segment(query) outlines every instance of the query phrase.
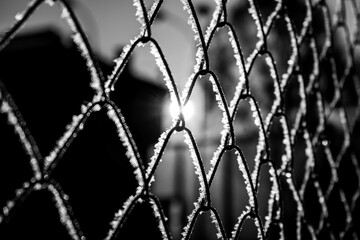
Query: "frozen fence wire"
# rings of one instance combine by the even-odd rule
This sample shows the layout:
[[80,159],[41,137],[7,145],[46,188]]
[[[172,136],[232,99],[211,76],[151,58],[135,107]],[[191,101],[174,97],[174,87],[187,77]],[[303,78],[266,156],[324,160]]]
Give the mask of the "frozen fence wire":
[[[34,0],[29,3],[24,12],[16,15],[16,21],[0,39],[0,55],[30,16],[43,4],[60,4],[63,9],[63,14],[73,33],[73,40],[86,63],[91,79],[90,85],[95,90],[91,101],[83,105],[79,115],[74,116],[54,148],[46,157],[42,156],[32,134],[5,85],[0,81],[0,113],[5,115],[27,154],[34,178],[27,179],[15,194],[15,198],[9,200],[0,212],[0,225],[11,220],[11,213],[16,205],[23,204],[34,191],[46,190],[52,194],[59,216],[59,222],[64,225],[72,239],[85,239],[81,225],[73,211],[69,197],[52,177],[52,173],[90,116],[99,110],[105,110],[109,119],[115,123],[118,136],[126,150],[126,155],[133,168],[137,183],[136,193],[130,196],[114,214],[114,218],[109,227],[106,239],[115,239],[136,206],[143,201],[149,201],[163,239],[172,238],[161,203],[151,191],[155,173],[163,156],[166,147],[175,132],[182,132],[192,158],[196,175],[200,184],[199,197],[183,228],[182,236],[185,240],[190,238],[197,220],[202,213],[209,212],[220,239],[236,239],[240,236],[245,220],[250,219],[255,223],[258,239],[290,239],[287,232],[288,202],[293,200],[295,207],[296,231],[297,239],[359,239],[360,169],[359,165],[360,89],[360,4],[357,0],[338,0],[334,9],[331,1],[301,0],[295,2],[303,7],[305,16],[300,23],[295,22],[291,1],[276,0],[267,17],[262,12],[263,1],[251,0],[238,2],[246,2],[257,32],[257,43],[248,56],[244,56],[242,49],[249,47],[241,45],[235,23],[229,16],[229,5],[227,0],[217,0],[212,19],[204,35],[192,0],[183,0],[184,10],[188,15],[189,26],[193,31],[197,49],[194,71],[181,95],[159,42],[152,35],[152,25],[162,7],[163,1],[155,1],[149,8],[143,0],[134,0],[137,19],[141,25],[138,36],[131,40],[123,49],[110,76],[106,78],[100,68],[75,13],[66,0],[50,1]],[[119,107],[111,99],[111,94],[133,51],[138,47],[146,44],[150,46],[171,98],[179,106],[180,112],[171,125],[160,137],[148,165],[144,163],[145,159],[141,159],[134,140]],[[199,84],[199,78],[209,76],[218,109],[222,112],[220,144],[212,156],[210,168],[207,172],[196,140],[184,117],[182,110],[192,96],[195,85]],[[239,172],[243,177],[248,201],[246,210],[240,214],[230,235],[225,229],[222,218],[213,205],[210,189],[224,154],[234,150]],[[210,47],[220,29],[226,29],[236,62],[239,78],[229,103],[222,86],[225,80],[215,74],[210,63],[211,52]],[[239,104],[246,102],[250,105],[253,120],[258,132],[259,137],[255,159],[247,159],[243,153],[243,147],[236,142],[238,125],[236,119]],[[263,55],[269,71],[268,78],[273,82],[274,96],[268,112],[264,112],[258,102],[249,76],[255,71],[254,65]],[[271,33],[277,21],[284,21],[290,52],[287,63],[281,74],[269,41]],[[269,170],[270,193],[266,202],[258,200],[260,171],[266,166]],[[303,173],[295,173],[299,151],[305,158]],[[279,127],[282,140],[272,144],[275,125]],[[357,186],[352,190],[347,189],[346,174],[354,174],[351,184]],[[265,218],[260,217],[259,207],[262,203],[269,206]],[[272,159],[276,147],[284,149],[280,160]],[[319,215],[314,219],[309,203],[319,207]],[[340,208],[344,216],[336,220],[334,207]],[[292,97],[299,99],[296,107],[292,106],[289,102]],[[328,171],[329,181],[324,184],[323,177],[324,171]],[[336,138],[332,130],[335,125],[340,138]],[[348,22],[349,15],[355,18]],[[340,146],[335,150],[334,143]],[[250,161],[254,167],[249,168]]]

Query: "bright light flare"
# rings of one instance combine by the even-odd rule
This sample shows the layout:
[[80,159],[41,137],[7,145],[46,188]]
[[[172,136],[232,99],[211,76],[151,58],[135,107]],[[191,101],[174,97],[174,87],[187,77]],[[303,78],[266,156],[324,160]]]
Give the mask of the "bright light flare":
[[[185,120],[190,120],[194,113],[194,106],[192,102],[190,101],[188,101],[186,105],[183,108],[183,112]],[[172,101],[169,105],[169,111],[172,118],[174,118],[178,117],[180,109],[177,103],[173,102]]]

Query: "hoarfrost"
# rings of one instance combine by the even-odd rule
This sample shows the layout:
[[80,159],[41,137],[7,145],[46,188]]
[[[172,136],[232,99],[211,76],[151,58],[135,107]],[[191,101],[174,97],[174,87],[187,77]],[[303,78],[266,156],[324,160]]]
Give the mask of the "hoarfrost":
[[250,69],[251,64],[254,59],[257,55],[263,43],[264,42],[260,41],[256,44],[256,47],[252,53],[247,57],[245,66],[246,68],[246,72],[248,73]]
[[218,221],[213,211],[211,209],[210,214],[210,218],[212,219],[212,223],[215,225],[217,232],[216,237],[217,235],[217,239],[222,239],[220,238],[226,239],[224,238],[223,237],[222,232]]
[[126,126],[123,126],[124,119],[120,120],[116,113],[114,108],[109,105],[107,105],[108,110],[107,112],[108,116],[114,123],[117,129],[118,135],[122,143],[126,150],[126,155],[134,169],[134,173],[138,182],[140,187],[144,187],[144,180],[142,175],[142,171],[140,166],[138,157],[135,152],[134,147],[131,142],[131,135],[129,136],[127,132],[128,131]]
[[291,139],[287,123],[285,117],[281,117],[280,120],[281,125],[283,130],[283,138],[282,142],[285,146],[285,154],[283,157],[281,165],[281,169],[285,170],[286,167],[289,161],[291,161],[292,155],[292,151],[291,147],[292,143],[291,144]]
[[189,4],[188,0],[181,0],[181,1],[183,4],[183,9],[187,12],[189,16],[188,19],[188,23],[193,31],[195,33],[194,38],[197,44],[197,46],[201,45],[199,33],[199,29],[198,29],[194,18],[193,13]]
[[198,177],[200,185],[199,193],[199,197],[200,199],[205,198],[206,190],[206,186],[205,182],[206,180],[206,176],[203,176],[202,173],[202,169],[200,165],[200,161],[202,161],[202,160],[198,158],[198,156],[195,151],[196,146],[194,146],[190,136],[188,132],[184,131],[184,142],[188,145],[191,157],[192,158],[195,169],[195,172]]
[[216,1],[217,6],[216,7],[215,11],[213,13],[212,18],[208,27],[207,28],[205,32],[205,36],[204,38],[207,45],[209,45],[211,33],[213,32],[216,27],[218,20],[219,15],[222,14],[221,7],[221,1]]
[[222,141],[221,142],[217,149],[214,153],[212,159],[210,161],[210,166],[211,166],[209,171],[207,175],[207,180],[209,181],[211,177],[214,173],[215,169],[215,167],[218,161],[220,161],[220,155],[224,147],[225,143],[225,138],[220,140]]
[[62,149],[63,149],[69,140],[74,137],[74,133],[76,135],[77,131],[82,129],[76,129],[80,126],[80,122],[82,121],[89,115],[90,107],[93,103],[88,103],[88,105],[82,105],[80,109],[81,109],[81,113],[78,115],[74,115],[70,124],[68,124],[65,128],[66,130],[63,135],[57,142],[55,148],[50,152],[48,156],[45,157],[44,168],[47,169],[57,157]]
[[244,179],[245,180],[246,190],[249,197],[249,203],[251,207],[254,207],[255,205],[255,199],[253,186],[251,180],[251,178],[248,171],[247,170],[245,164],[246,164],[245,159],[244,160],[238,151],[235,151],[238,165],[240,172],[241,172]]
[[235,107],[236,103],[240,96],[242,90],[243,90],[246,80],[245,72],[246,70],[241,57],[242,56],[241,51],[237,45],[237,41],[233,32],[229,29],[228,33],[229,37],[230,43],[233,49],[234,55],[240,76],[239,77],[239,81],[236,87],[236,88],[233,100],[230,103],[230,114],[233,115],[235,111]]
[[278,79],[275,68],[274,64],[275,64],[272,59],[268,54],[267,57],[266,56],[265,61],[269,68],[270,74],[271,77],[273,82],[275,99],[273,103],[270,112],[273,114],[268,114],[265,121],[267,127],[268,126],[269,126],[272,116],[281,104],[281,90],[279,85],[278,84]]
[[259,171],[257,171],[260,165],[260,160],[263,149],[264,151],[265,145],[265,135],[262,123],[261,122],[261,114],[258,110],[255,100],[251,98],[249,101],[251,112],[252,110],[252,116],[254,120],[254,123],[258,129],[258,135],[259,137],[257,147],[257,151],[254,160],[255,164],[252,176],[252,183],[255,185],[258,172]]
[[54,6],[55,3],[54,0],[45,0],[45,3],[49,5],[50,7]]
[[288,32],[290,36],[290,44],[292,53],[288,61],[288,67],[286,73],[282,74],[281,87],[283,90],[287,83],[287,82],[293,71],[293,70],[297,63],[298,53],[298,47],[297,38],[292,25],[291,22],[290,18],[286,15],[285,19]]
[[22,13],[17,13],[15,16],[16,21],[18,21],[22,20],[24,16],[24,12],[20,12]]
[[150,174],[154,169],[157,159],[160,158],[159,162],[160,160],[161,162],[161,158],[160,154],[165,146],[165,140],[170,133],[173,128],[175,127],[175,123],[174,122],[173,126],[162,133],[154,147],[154,153],[152,157],[150,159],[146,173],[146,178],[150,178]]
[[25,192],[24,189],[20,188],[21,189],[17,189],[15,192],[16,199],[17,198],[21,197],[21,195]]
[[222,121],[224,128],[224,132],[222,133],[223,135],[227,133],[225,132],[228,132],[230,128],[230,119],[228,119],[228,117],[226,113],[226,109],[228,109],[226,103],[222,97],[221,93],[219,92],[221,91],[220,87],[218,87],[217,83],[213,76],[211,75],[209,79],[212,84],[212,87],[215,94],[216,101],[220,110],[222,111]]
[[[10,103],[4,99],[2,100],[0,107],[0,113],[5,113],[7,116],[8,123],[14,127],[14,132],[18,135],[19,139],[30,158],[30,164],[36,179],[40,179],[42,175],[41,172],[38,161],[37,160],[36,153],[33,151],[38,151],[37,146],[33,146],[28,138],[22,125],[20,121],[17,117],[15,113],[16,109],[16,106],[12,106],[9,104],[13,104],[12,100],[10,98]],[[2,93],[1,88],[0,91],[1,95],[5,95],[6,94]]]
[[155,11],[157,7],[159,3],[160,5],[160,0],[155,0],[150,9],[148,12],[148,18],[150,19],[153,15],[155,12]]
[[254,223],[257,229],[257,239],[264,239],[263,237],[262,228],[260,220],[258,216],[257,216],[253,219],[254,221]]
[[312,18],[312,14],[311,5],[310,1],[305,1],[306,9],[306,14],[305,18],[303,22],[303,26],[301,30],[300,37],[299,35],[298,42],[300,43],[302,42],[313,20]]
[[[271,222],[273,218],[273,207],[276,201],[279,205],[280,197],[280,193],[278,183],[276,177],[275,169],[272,167],[270,167],[269,172],[270,176],[270,180],[272,184],[269,198],[268,203],[268,213],[265,218],[265,222],[264,227],[265,232],[269,229]],[[275,217],[276,219],[280,219],[281,218],[279,209],[277,209],[276,213],[275,211],[276,216]]]
[[[114,60],[115,64],[115,66],[105,85],[107,90],[107,91],[112,90],[113,90],[113,86],[109,86],[112,82],[114,86],[114,84],[116,81],[118,76],[123,70],[125,67],[127,59],[128,61],[129,56],[131,53],[132,46],[139,40],[139,37],[135,37],[134,39],[130,40],[130,43],[124,46],[120,55],[117,59]],[[140,42],[139,41],[138,45],[142,46],[142,43]]]
[[156,203],[153,199],[150,199],[150,203],[153,210],[154,215],[156,218],[158,222],[158,227],[162,235],[162,239],[169,239],[167,235],[167,232],[165,228],[165,222],[164,224],[162,217],[161,219],[161,214]]
[[101,86],[99,77],[93,62],[91,58],[90,59],[90,54],[84,42],[80,33],[76,33],[72,35],[74,43],[77,45],[80,50],[82,57],[86,60],[86,64],[90,73],[91,77],[91,82],[90,86],[99,93],[100,91],[101,93]]
[[164,63],[165,60],[160,53],[161,49],[158,49],[155,44],[151,42],[150,45],[150,49],[151,47],[150,53],[154,55],[156,63],[158,67],[162,74],[163,74],[165,83],[168,89],[170,94],[170,98],[172,102],[175,102],[180,105],[181,104],[178,99],[177,88],[174,81],[170,71],[167,67],[167,63]]
[[2,210],[3,210],[3,215],[6,216],[9,214],[9,208],[6,206],[4,206]]
[[74,20],[68,10],[64,5],[63,7],[61,17],[65,19],[70,27],[73,33],[72,38],[74,42],[77,46],[82,56],[85,60],[89,71],[91,76],[91,81],[90,85],[99,95],[101,92],[101,82],[93,61],[91,58],[89,51],[84,41],[83,37],[80,33],[76,25]]
[[194,219],[196,214],[198,211],[200,207],[200,204],[198,203],[194,203],[195,207],[191,213],[187,216],[187,225],[183,228],[183,232],[181,234],[184,240],[185,238],[186,240],[186,238],[192,229],[190,229],[191,223]]
[[306,91],[308,94],[312,89],[314,84],[319,74],[319,56],[317,52],[315,40],[314,38],[311,38],[310,42],[310,46],[312,54],[313,64],[313,69],[309,77],[309,82]]
[[106,236],[105,240],[109,240],[112,239],[114,234],[116,230],[119,226],[121,221],[123,218],[125,213],[128,212],[129,209],[131,205],[135,199],[135,197],[131,195],[124,203],[121,210],[120,208],[115,214],[113,219],[111,223],[110,222],[111,227],[109,230],[107,237]]
[[265,24],[264,28],[264,32],[267,36],[269,30],[270,30],[271,25],[276,17],[279,15],[279,11],[282,9],[283,5],[282,6],[283,0],[276,0],[277,4],[275,8],[272,12],[268,17]]
[[135,14],[137,18],[137,20],[141,25],[141,29],[139,30],[143,31],[144,30],[146,25],[144,19],[144,14],[147,14],[143,11],[145,10],[146,12],[146,10],[142,8],[142,5],[140,1],[143,1],[141,0],[133,0],[133,4],[136,8],[136,12]]
[[67,208],[64,203],[60,194],[56,188],[51,184],[50,183],[47,187],[48,190],[53,194],[55,203],[58,210],[60,216],[60,220],[65,227],[67,228],[68,232],[74,240],[80,240],[80,238],[78,236],[77,232],[73,223],[69,216]]
[[202,49],[206,46],[202,46],[200,34],[202,34],[201,31],[201,29],[198,29],[193,13],[189,4],[188,0],[181,0],[184,6],[183,5],[183,9],[187,12],[189,16],[188,19],[188,23],[191,27],[194,33],[194,38],[196,45],[197,49],[196,54],[196,63],[194,67],[195,72],[199,71],[198,70],[198,68],[201,64],[202,60],[204,56],[204,49]]
[[247,206],[245,210],[242,212],[238,218],[238,220],[236,224],[235,223],[234,228],[232,232],[232,239],[236,239],[237,233],[241,231],[240,224],[246,216],[251,211],[249,206]]
[[256,27],[257,27],[257,37],[261,40],[263,39],[262,30],[262,26],[259,17],[259,13],[257,11],[256,7],[254,3],[254,0],[249,0],[250,6],[248,10],[253,19],[254,19]]

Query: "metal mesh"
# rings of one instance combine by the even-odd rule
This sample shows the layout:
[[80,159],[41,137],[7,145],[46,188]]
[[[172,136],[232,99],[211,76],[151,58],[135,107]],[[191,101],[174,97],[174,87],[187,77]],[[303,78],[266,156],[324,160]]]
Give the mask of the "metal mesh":
[[[239,26],[241,14],[228,17],[228,13],[237,3],[230,2],[218,0],[210,23],[206,31],[202,29],[192,1],[183,0],[184,9],[188,14],[189,24],[194,33],[197,49],[194,70],[181,95],[160,46],[152,34],[152,25],[162,7],[163,1],[155,1],[148,9],[143,0],[133,0],[141,26],[138,36],[125,46],[110,76],[104,77],[98,65],[89,43],[73,10],[66,0],[52,1],[35,0],[29,3],[24,12],[16,16],[16,22],[3,36],[0,43],[0,52],[4,49],[31,15],[43,4],[59,4],[63,7],[62,17],[66,19],[73,33],[73,39],[86,63],[91,79],[91,86],[95,91],[92,100],[81,107],[81,114],[74,116],[49,156],[42,157],[29,129],[4,85],[0,84],[0,103],[1,114],[5,115],[26,152],[32,168],[33,177],[23,183],[23,187],[17,190],[15,198],[9,200],[0,213],[0,224],[9,220],[14,207],[25,202],[33,191],[45,190],[52,194],[59,216],[59,220],[66,228],[71,239],[85,239],[81,226],[71,207],[71,200],[52,177],[52,173],[77,135],[83,128],[89,116],[102,109],[107,111],[107,117],[116,124],[118,136],[127,151],[126,156],[133,167],[138,186],[136,192],[125,201],[110,223],[106,239],[115,239],[136,206],[144,201],[150,203],[160,232],[164,239],[172,238],[161,203],[150,188],[160,161],[168,161],[162,155],[175,132],[182,132],[189,149],[199,183],[199,197],[186,221],[182,233],[184,239],[190,238],[200,214],[208,213],[216,229],[218,238],[237,239],[240,235],[246,220],[253,221],[259,239],[290,239],[287,233],[287,222],[292,217],[296,222],[295,230],[297,239],[344,239],[358,239],[360,226],[358,217],[360,187],[359,149],[360,89],[359,75],[360,33],[360,3],[356,0],[340,0],[335,3],[319,0],[287,1],[277,0],[267,13],[262,11],[264,1],[249,0],[245,1],[257,32],[257,42],[253,48],[241,45],[239,38],[247,35]],[[147,164],[143,162],[121,111],[111,98],[111,94],[134,49],[143,45],[149,45],[173,102],[179,106],[180,111],[166,131],[162,133],[154,149],[154,154]],[[182,110],[192,96],[193,90],[201,78],[207,79],[212,87],[206,94],[216,95],[216,106],[222,114],[220,144],[212,155],[209,170],[204,167],[204,161],[193,133],[187,126]],[[246,209],[240,214],[231,231],[226,231],[221,216],[212,203],[214,192],[210,190],[220,164],[227,152],[233,152],[246,191],[242,193],[248,199]],[[237,68],[238,79],[231,95],[222,89],[227,79],[215,74],[210,63],[214,53],[210,47],[220,29],[228,31],[228,44],[232,48]],[[243,153],[244,147],[235,140],[241,133],[241,123],[237,119],[239,106],[247,102],[251,111],[250,118],[258,132],[257,149],[253,159],[247,159]],[[255,70],[254,66],[259,58],[263,58],[267,70],[266,76],[273,90],[269,92],[268,111],[259,104],[261,95],[257,95],[250,76]],[[284,35],[288,40],[277,45],[271,42],[271,33],[278,21],[284,22]],[[268,171],[269,191],[266,201],[259,201],[258,194],[261,189],[260,174],[263,169]],[[287,62],[282,66],[278,66],[275,57],[288,47]],[[293,14],[297,11],[296,4],[302,8],[304,16],[300,20]],[[265,205],[267,210],[264,217],[260,216],[259,208]],[[247,50],[248,56],[244,58],[243,49]],[[304,168],[295,170],[299,164]],[[276,158],[275,151],[280,151]]]

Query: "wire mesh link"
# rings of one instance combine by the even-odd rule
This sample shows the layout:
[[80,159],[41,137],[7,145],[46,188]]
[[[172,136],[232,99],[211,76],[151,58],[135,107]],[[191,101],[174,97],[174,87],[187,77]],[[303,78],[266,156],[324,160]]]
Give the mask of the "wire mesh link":
[[[4,49],[30,17],[42,4],[59,4],[63,7],[62,17],[66,19],[73,33],[72,37],[87,65],[91,78],[91,86],[95,91],[92,101],[81,106],[81,113],[74,117],[50,154],[44,158],[41,154],[38,147],[12,97],[7,91],[4,84],[0,82],[0,112],[5,115],[28,155],[34,177],[23,183],[23,187],[16,191],[16,197],[9,200],[0,212],[0,224],[9,218],[15,206],[24,202],[31,193],[42,189],[51,192],[61,220],[72,239],[86,239],[72,209],[69,198],[52,176],[54,170],[90,115],[102,109],[106,110],[109,118],[115,123],[119,138],[127,150],[126,156],[133,167],[138,186],[136,192],[125,201],[110,225],[106,239],[114,239],[138,203],[145,201],[149,202],[158,221],[158,226],[164,240],[172,238],[161,203],[150,188],[166,147],[175,132],[182,132],[189,149],[200,185],[199,197],[182,231],[183,239],[190,239],[197,220],[202,213],[209,212],[217,232],[217,237],[224,239],[238,239],[246,219],[251,219],[256,226],[259,239],[265,239],[275,232],[278,239],[287,239],[286,230],[284,191],[287,191],[296,205],[296,226],[297,240],[309,235],[311,239],[319,239],[325,231],[331,239],[359,238],[359,224],[355,219],[359,209],[360,183],[359,153],[358,148],[360,109],[359,55],[360,43],[360,3],[355,0],[338,0],[334,11],[324,0],[302,0],[306,15],[300,27],[296,27],[288,6],[288,1],[276,0],[276,6],[265,20],[261,13],[261,3],[255,0],[248,0],[249,10],[257,30],[258,42],[248,58],[244,57],[236,29],[228,16],[228,1],[217,0],[212,19],[204,35],[192,0],[182,0],[196,43],[196,65],[182,93],[180,93],[160,44],[152,34],[152,25],[163,4],[162,0],[155,1],[149,9],[143,0],[134,0],[137,18],[141,25],[138,36],[133,39],[123,49],[110,76],[104,77],[75,13],[66,0],[50,1],[35,0],[30,2],[23,13],[17,15],[15,23],[3,36],[0,42],[0,51]],[[178,105],[180,110],[172,124],[160,137],[148,165],[141,158],[126,122],[119,108],[109,97],[135,48],[148,44],[161,72],[172,101]],[[184,107],[192,96],[194,87],[203,76],[208,76],[222,116],[222,128],[220,145],[213,154],[210,170],[206,171],[194,134],[188,127],[183,112]],[[213,205],[210,189],[224,153],[234,151],[240,173],[244,179],[249,200],[245,211],[240,214],[231,234],[226,233],[221,216]],[[218,77],[210,66],[210,45],[220,28],[229,32],[229,41],[236,61],[239,77],[233,98],[228,102],[222,87],[223,80]],[[251,108],[253,118],[259,134],[257,153],[253,159],[246,159],[241,145],[236,143],[236,116],[239,105],[246,101]],[[259,57],[264,57],[274,89],[274,97],[269,113],[265,115],[253,93],[249,77],[254,70],[254,65]],[[285,72],[280,76],[274,54],[269,48],[269,35],[278,20],[285,21],[291,51]],[[265,204],[258,199],[260,171],[266,166],[269,170],[271,189],[267,202],[268,210],[265,219],[260,218],[259,205]],[[283,139],[280,143],[284,149],[280,164],[273,159],[270,136],[272,126],[279,121]],[[351,165],[357,179],[355,191],[349,195],[341,183],[344,174],[340,174],[339,170],[344,162]],[[330,216],[333,210],[328,203],[333,196],[341,200],[337,207],[343,209],[345,216],[341,229],[335,231]],[[314,188],[316,197],[311,199],[312,203],[319,206],[321,214],[317,222],[309,220],[310,213],[305,206],[308,188]],[[306,158],[304,173],[300,179],[295,175],[296,153],[300,141],[303,145],[302,150]],[[344,31],[344,48],[340,50],[346,57],[341,70],[338,61],[339,50],[335,48],[338,30]],[[286,108],[287,94],[297,95],[299,104],[290,121]],[[340,151],[333,151],[331,141],[339,141],[331,136],[331,127],[335,120],[342,137]],[[320,181],[322,169],[318,161],[329,166],[330,182],[324,189]],[[346,103],[346,84],[351,84],[356,96],[356,102]],[[350,10],[355,17],[355,31],[351,31],[346,20]],[[319,18],[324,25],[323,42],[319,44],[317,28]],[[310,74],[305,74],[303,70],[303,60],[312,62]],[[330,84],[334,86],[329,99],[324,91],[323,84]],[[253,169],[249,169],[249,161],[254,163]],[[301,50],[308,45],[307,53]],[[354,112],[346,111],[351,106]],[[314,124],[313,117],[318,119]]]

